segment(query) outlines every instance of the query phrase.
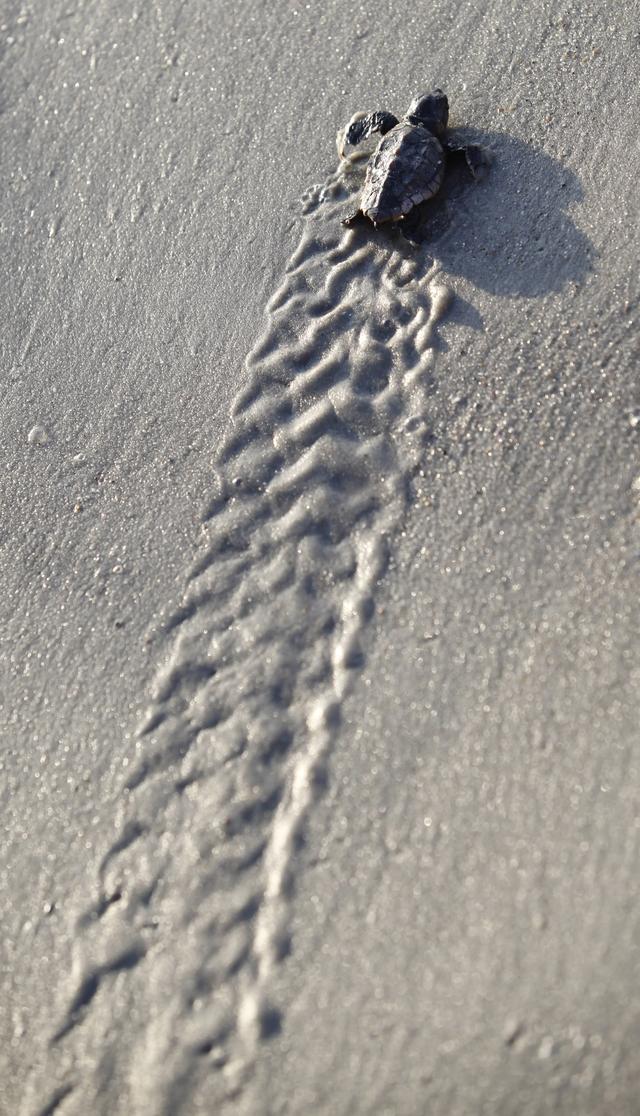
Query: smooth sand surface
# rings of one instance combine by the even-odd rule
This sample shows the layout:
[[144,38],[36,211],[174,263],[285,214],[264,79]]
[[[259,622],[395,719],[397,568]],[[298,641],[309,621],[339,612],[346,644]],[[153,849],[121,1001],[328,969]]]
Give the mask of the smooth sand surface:
[[[188,1116],[208,1113],[636,1114],[640,1087],[638,967],[638,508],[640,485],[638,148],[639,6],[540,3],[323,4],[5,2],[1,9],[3,418],[1,650],[0,1110],[9,1114]],[[435,84],[448,91],[453,123],[492,153],[491,173],[478,185],[454,171],[418,249],[393,234],[341,229],[363,169],[337,169],[335,134],[357,109],[404,111],[414,94]]]

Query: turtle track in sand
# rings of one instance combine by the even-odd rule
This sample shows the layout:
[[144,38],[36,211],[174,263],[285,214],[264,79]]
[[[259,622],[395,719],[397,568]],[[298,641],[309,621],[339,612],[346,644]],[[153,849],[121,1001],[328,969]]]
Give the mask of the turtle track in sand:
[[310,810],[323,788],[342,702],[363,661],[362,634],[374,610],[375,591],[407,509],[410,480],[422,460],[429,431],[425,385],[433,371],[433,333],[451,295],[431,260],[407,255],[367,230],[343,230],[340,225],[349,191],[340,171],[305,196],[303,236],[267,309],[267,328],[246,361],[246,373],[222,447],[204,528],[207,542],[166,631],[169,650],[131,759],[115,839],[102,860],[94,900],[76,928],[76,957],[72,989],[52,1037],[49,1097],[28,1105],[28,1112],[111,1113],[115,1094],[121,1111],[151,1116],[210,1111],[246,1084],[259,1044],[281,1026],[277,1006],[270,999],[270,974],[287,953],[297,850]]

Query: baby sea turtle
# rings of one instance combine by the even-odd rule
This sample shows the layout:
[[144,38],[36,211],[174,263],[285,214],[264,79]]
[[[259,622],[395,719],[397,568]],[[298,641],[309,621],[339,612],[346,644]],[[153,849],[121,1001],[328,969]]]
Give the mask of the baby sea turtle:
[[464,155],[470,170],[477,178],[486,165],[486,157],[478,145],[461,146],[444,139],[449,113],[448,99],[441,89],[436,89],[414,99],[401,122],[391,112],[379,111],[357,116],[346,129],[344,140],[346,144],[355,145],[376,132],[383,137],[368,162],[359,208],[342,222],[349,227],[364,215],[376,228],[383,223],[403,221],[414,207],[434,196],[441,187],[447,154],[460,153]]

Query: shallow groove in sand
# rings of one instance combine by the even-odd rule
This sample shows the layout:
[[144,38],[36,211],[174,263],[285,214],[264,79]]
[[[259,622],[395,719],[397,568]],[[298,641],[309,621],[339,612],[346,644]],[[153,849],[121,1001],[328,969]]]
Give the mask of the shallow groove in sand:
[[[246,361],[246,375],[233,409],[205,522],[207,545],[188,579],[187,593],[167,626],[172,649],[157,681],[123,793],[119,830],[101,865],[96,899],[78,924],[75,992],[55,1031],[53,1056],[76,1087],[57,1084],[61,1112],[104,1110],[105,1065],[116,1065],[128,1112],[168,1114],[189,1111],[199,1095],[226,1097],[246,1081],[259,1044],[281,1026],[277,1006],[270,999],[271,975],[287,952],[296,854],[311,809],[324,784],[342,701],[363,661],[362,633],[374,610],[375,591],[407,507],[408,484],[422,458],[429,431],[425,386],[433,369],[433,333],[451,295],[432,262],[363,231],[341,229],[340,217],[348,208],[348,187],[339,172],[306,196],[303,236],[287,267],[283,283],[268,303],[266,330]],[[121,1039],[117,1021],[128,1005],[144,1022],[133,1050]],[[77,1071],[78,1051],[88,1071]],[[51,1110],[52,1093],[39,1112]]]

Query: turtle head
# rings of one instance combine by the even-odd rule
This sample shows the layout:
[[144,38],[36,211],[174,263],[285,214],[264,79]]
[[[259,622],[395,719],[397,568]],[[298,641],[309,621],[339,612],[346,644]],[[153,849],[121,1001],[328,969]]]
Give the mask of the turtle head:
[[441,135],[447,127],[449,110],[448,99],[441,89],[436,89],[414,99],[409,108],[406,119],[409,123],[422,125],[435,135]]

